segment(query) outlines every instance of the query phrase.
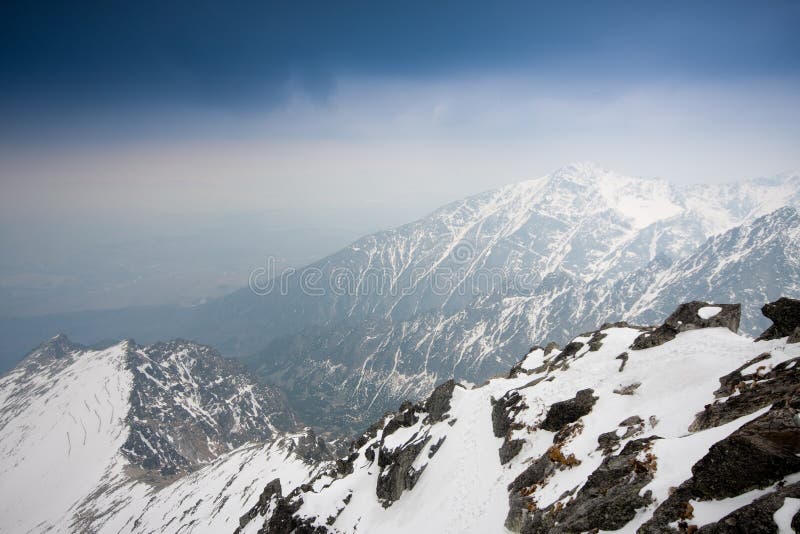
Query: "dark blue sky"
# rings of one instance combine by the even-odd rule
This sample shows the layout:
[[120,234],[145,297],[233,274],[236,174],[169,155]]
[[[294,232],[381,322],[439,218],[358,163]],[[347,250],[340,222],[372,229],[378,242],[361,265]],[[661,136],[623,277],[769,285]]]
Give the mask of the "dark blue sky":
[[215,2],[201,1],[5,2],[0,10],[0,95],[4,113],[66,112],[125,105],[206,106],[236,109],[272,105],[286,98],[288,81],[315,98],[325,99],[338,76],[369,76],[419,79],[488,73],[516,73],[582,81],[611,78],[625,80],[698,78],[723,80],[757,76],[796,77],[800,71],[800,4],[797,0],[755,2],[715,1],[661,1],[613,2],[569,1],[557,2]]
[[[0,287],[9,282],[34,295],[31,309],[55,311],[90,286],[70,282],[91,277],[99,295],[118,284],[120,264],[132,273],[147,272],[167,253],[173,269],[147,292],[134,285],[120,287],[117,305],[164,301],[163,287],[188,288],[173,281],[191,282],[192,299],[218,291],[218,276],[195,282],[185,275],[203,267],[242,269],[253,255],[302,250],[315,258],[367,232],[406,223],[447,202],[508,183],[542,176],[570,162],[589,160],[623,174],[665,178],[682,183],[729,181],[800,170],[800,0],[583,1],[521,2],[346,1],[226,2],[164,0],[24,1],[0,0],[0,230]],[[125,255],[104,254],[114,242]],[[192,235],[174,236],[176,226]],[[196,246],[205,251],[199,266]],[[144,247],[127,247],[132,238]]]
[[510,2],[498,1],[294,2],[124,1],[106,0],[98,2],[3,2],[0,11],[0,211],[24,213],[68,209],[80,214],[122,203],[132,209],[251,209],[301,200],[332,209],[367,195],[377,203],[392,203],[397,198],[445,200],[546,173],[573,161],[592,160],[624,173],[665,177],[683,182],[732,180],[800,168],[800,0],[725,1],[606,1]]

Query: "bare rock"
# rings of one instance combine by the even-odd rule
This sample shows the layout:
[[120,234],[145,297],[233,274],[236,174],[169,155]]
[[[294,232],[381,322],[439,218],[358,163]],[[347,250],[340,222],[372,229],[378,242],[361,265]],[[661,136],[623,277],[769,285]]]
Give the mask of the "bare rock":
[[556,432],[560,430],[565,426],[576,421],[581,417],[591,412],[592,408],[597,401],[598,397],[593,396],[594,390],[590,389],[585,389],[577,392],[576,396],[572,399],[554,403],[549,409],[545,419],[540,425],[542,429]]
[[777,339],[789,336],[797,336],[796,330],[800,327],[800,300],[783,297],[775,301],[764,305],[761,309],[763,315],[771,320],[774,323],[758,337],[755,341],[764,340]]
[[522,534],[550,534],[578,532],[590,532],[600,530],[618,530],[634,518],[638,510],[653,502],[649,491],[640,497],[639,491],[652,480],[657,467],[655,458],[650,454],[645,461],[638,460],[639,455],[646,453],[656,436],[629,442],[619,455],[606,457],[601,464],[588,478],[586,482],[570,501],[565,505],[552,505],[545,509],[538,509],[526,515],[521,530]]
[[429,397],[425,402],[425,410],[429,413],[426,418],[426,422],[433,423],[440,421],[446,418],[446,414],[450,409],[450,402],[456,384],[454,380],[450,379],[436,387]]
[[[741,315],[741,304],[711,304],[699,301],[694,301],[687,303],[681,304],[666,320],[663,324],[651,332],[643,333],[636,338],[630,348],[634,350],[640,350],[660,345],[674,339],[678,333],[699,328],[724,327],[734,332],[738,331]],[[706,318],[701,317],[698,313],[701,309],[708,307],[717,307],[722,309],[713,316]]]
[[733,372],[720,378],[721,387],[714,393],[718,400],[704,407],[704,411],[698,414],[689,428],[690,431],[700,431],[727,423],[784,399],[794,391],[800,383],[800,357],[782,362],[769,371],[764,372],[764,367],[757,367],[754,372],[742,375],[741,370],[771,357],[768,352],[757,357]]

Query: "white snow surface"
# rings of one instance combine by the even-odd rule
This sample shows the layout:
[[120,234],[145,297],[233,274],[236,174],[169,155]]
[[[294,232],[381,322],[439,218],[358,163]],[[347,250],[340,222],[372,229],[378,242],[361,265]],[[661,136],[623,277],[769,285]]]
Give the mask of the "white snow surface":
[[0,380],[0,459],[0,532],[40,532],[50,528],[64,528],[76,506],[93,491],[109,470],[120,460],[119,449],[126,439],[128,429],[124,422],[127,413],[132,376],[124,367],[126,344],[122,343],[102,351],[88,351],[76,356],[53,360],[26,379],[26,367],[18,367]]
[[160,532],[214,534],[221,532],[233,532],[239,525],[239,517],[256,503],[266,484],[275,478],[281,478],[283,492],[287,493],[325,467],[325,464],[314,466],[307,464],[288,449],[289,442],[298,436],[289,436],[269,444],[250,444],[223,455],[199,470],[163,488],[155,488],[145,483],[125,480],[124,472],[118,471],[101,494],[94,496],[81,507],[81,512],[97,517],[91,524],[91,531],[101,533],[144,533]]
[[[638,513],[619,533],[634,533],[669,495],[669,489],[691,477],[691,466],[708,452],[711,446],[767,410],[768,406],[724,425],[693,433],[687,430],[697,414],[714,399],[713,393],[719,386],[719,378],[764,352],[775,351],[783,360],[800,356],[800,345],[786,345],[785,340],[755,342],[723,328],[706,328],[681,333],[672,341],[650,349],[631,351],[627,348],[640,331],[630,328],[609,328],[599,350],[593,352],[584,344],[565,369],[522,374],[515,378],[496,378],[476,388],[455,387],[448,419],[430,426],[419,423],[388,436],[388,448],[432,436],[412,466],[416,469],[427,465],[414,487],[385,509],[375,495],[380,466],[366,459],[363,451],[381,441],[381,432],[361,448],[352,475],[334,479],[324,475],[314,483],[314,491],[304,493],[299,514],[322,526],[329,517],[337,517],[331,528],[337,533],[380,532],[385,534],[414,532],[471,533],[504,532],[504,522],[508,509],[508,484],[532,461],[544,455],[553,442],[553,433],[536,428],[552,403],[571,398],[581,389],[592,388],[599,399],[591,412],[580,420],[585,428],[562,448],[565,455],[574,454],[581,464],[558,471],[532,494],[542,509],[559,500],[565,491],[579,488],[604,459],[596,441],[599,434],[619,428],[620,422],[636,414],[646,421],[642,432],[626,439],[657,435],[664,439],[653,441],[652,452],[658,461],[654,478],[642,491],[652,491],[655,502]],[[514,419],[524,425],[511,435],[524,440],[523,450],[507,464],[501,467],[498,452],[503,440],[492,435],[491,401],[516,388],[523,396],[526,406]],[[546,358],[541,350],[533,350],[522,363],[522,369],[536,369],[559,352],[554,350]],[[632,395],[615,394],[614,389],[634,383],[641,384]],[[427,458],[430,447],[442,438],[446,439],[431,459]],[[630,356],[622,373],[617,355],[627,351]],[[747,502],[759,496],[758,492],[741,497]],[[534,380],[549,375],[554,378],[529,385]]]
[[782,507],[774,514],[773,518],[778,528],[778,534],[794,534],[794,530],[791,526],[791,521],[793,517],[800,509],[800,499],[794,498],[786,498]]
[[156,486],[140,469],[132,467],[120,451],[131,430],[125,419],[129,415],[133,376],[126,366],[126,355],[138,349],[125,341],[104,350],[76,350],[56,359],[37,350],[0,381],[0,533],[77,532],[108,533],[204,533],[233,532],[238,525],[239,517],[257,501],[266,483],[280,477],[285,493],[327,466],[327,462],[309,464],[293,452],[302,434],[277,434],[275,440],[262,444],[247,444],[212,460],[200,469],[171,482],[158,479]]
[[697,313],[700,318],[706,320],[711,318],[715,316],[722,311],[722,308],[718,306],[706,306],[699,309]]

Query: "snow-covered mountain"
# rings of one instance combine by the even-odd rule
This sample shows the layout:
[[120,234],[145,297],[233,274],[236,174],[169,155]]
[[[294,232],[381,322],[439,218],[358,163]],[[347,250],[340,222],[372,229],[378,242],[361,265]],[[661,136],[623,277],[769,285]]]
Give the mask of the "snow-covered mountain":
[[800,301],[784,299],[763,308],[775,324],[759,341],[737,334],[741,306],[695,302],[681,305],[658,329],[618,323],[576,337],[562,349],[534,347],[507,375],[478,386],[445,382],[423,403],[406,403],[396,412],[387,414],[351,445],[350,454],[333,469],[290,491],[275,480],[266,485],[262,500],[243,515],[238,533],[294,533],[417,532],[561,534],[610,532],[647,534],[684,532],[715,533],[798,532],[800,517]]
[[312,433],[287,433],[296,426],[293,416],[277,392],[248,378],[236,364],[226,361],[210,348],[181,340],[142,347],[128,340],[101,350],[83,348],[60,335],[41,345],[0,381],[0,532],[98,532],[162,532],[168,513],[171,532],[202,520],[205,524],[219,515],[220,525],[227,526],[226,501],[235,494],[237,507],[244,501],[257,501],[260,490],[251,484],[279,469],[288,483],[309,476],[329,453]]
[[658,328],[614,323],[576,337],[560,350],[555,343],[533,348],[507,372],[479,386],[450,380],[439,385],[423,403],[406,402],[381,418],[351,444],[344,456],[335,461],[330,446],[308,429],[298,432],[285,431],[294,423],[270,388],[255,384],[208,348],[181,340],[143,348],[129,341],[103,349],[87,349],[59,336],[42,345],[0,381],[0,532],[192,533],[229,532],[271,534],[386,532],[515,532],[547,534],[589,532],[787,532],[800,521],[800,300],[782,299],[763,308],[773,325],[757,340],[736,333],[741,319],[741,305],[694,302],[682,305]]
[[648,323],[664,320],[675,302],[696,299],[744,302],[742,330],[755,335],[766,326],[754,303],[798,294],[797,238],[800,176],[791,174],[733,184],[679,186],[668,181],[628,177],[590,164],[575,164],[544,177],[476,195],[448,205],[413,223],[364,237],[343,250],[293,273],[260,273],[253,286],[191,309],[147,310],[44,318],[10,323],[0,320],[0,341],[64,329],[89,342],[121,335],[152,340],[180,336],[206,343],[231,356],[242,356],[259,377],[283,391],[303,422],[331,430],[356,431],[406,398],[423,399],[440,381],[452,377],[478,383],[506,369],[529,345],[550,340],[565,342],[576,331],[590,329],[603,322],[625,319]]
[[[797,296],[800,286],[797,247],[800,224],[794,206],[800,205],[800,176],[790,175],[729,185],[678,187],[666,181],[630,178],[587,164],[568,166],[547,177],[502,188],[446,206],[423,219],[397,229],[368,236],[308,269],[318,277],[319,295],[299,286],[280,296],[266,295],[259,305],[245,306],[242,302],[258,300],[253,296],[233,295],[225,305],[248,310],[249,317],[259,317],[269,302],[282,302],[296,332],[277,336],[248,363],[267,380],[283,388],[305,422],[328,425],[333,417],[344,427],[356,428],[406,398],[421,398],[446,377],[480,382],[510,366],[516,356],[533,342],[565,341],[574,329],[588,329],[607,320],[661,321],[671,310],[672,302],[699,299],[762,302],[784,294]],[[747,304],[744,313],[744,330],[754,334],[766,327],[755,305]]]

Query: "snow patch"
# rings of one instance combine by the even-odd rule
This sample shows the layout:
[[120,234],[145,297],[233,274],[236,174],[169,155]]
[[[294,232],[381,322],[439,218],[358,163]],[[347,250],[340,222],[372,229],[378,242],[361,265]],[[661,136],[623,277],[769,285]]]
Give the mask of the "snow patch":
[[722,308],[718,306],[706,306],[699,309],[697,313],[700,318],[706,320],[711,318],[715,316],[722,311]]

